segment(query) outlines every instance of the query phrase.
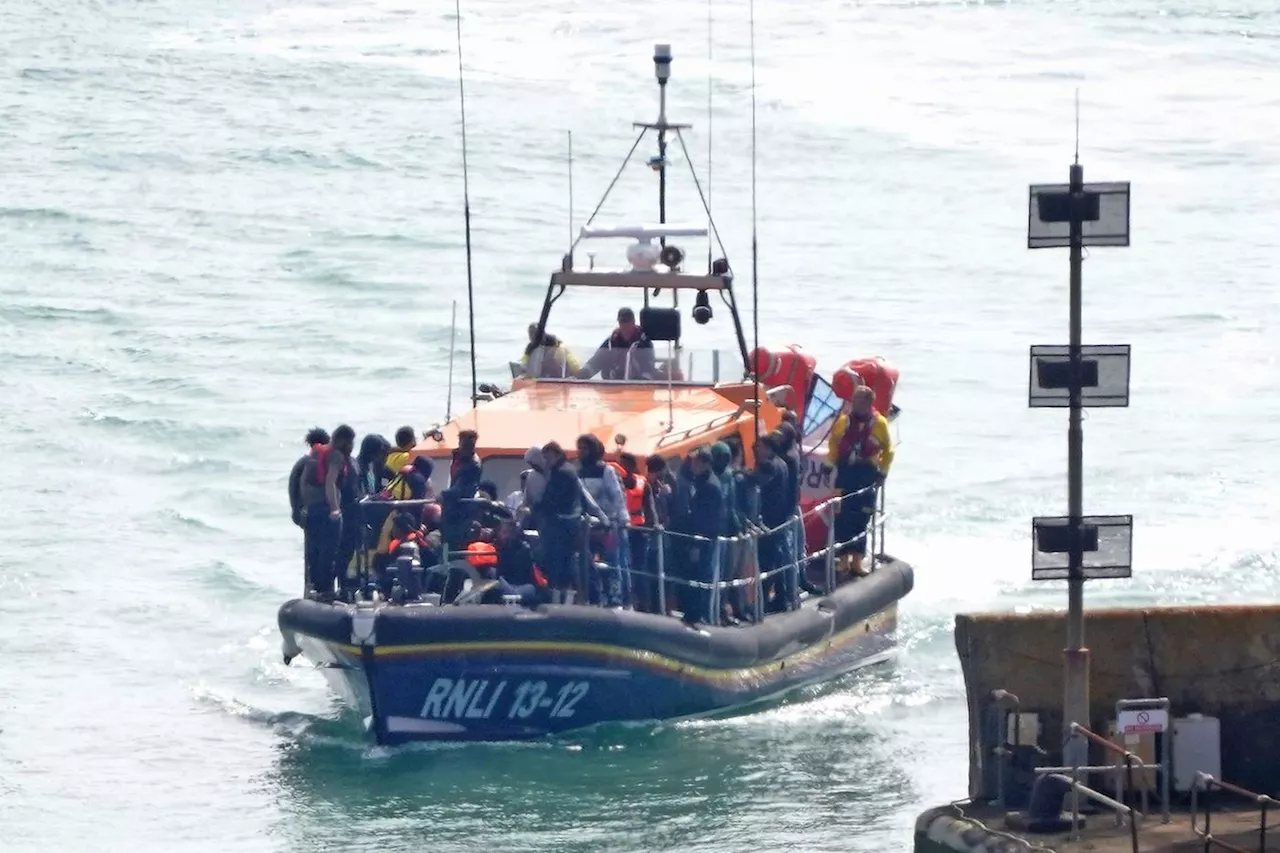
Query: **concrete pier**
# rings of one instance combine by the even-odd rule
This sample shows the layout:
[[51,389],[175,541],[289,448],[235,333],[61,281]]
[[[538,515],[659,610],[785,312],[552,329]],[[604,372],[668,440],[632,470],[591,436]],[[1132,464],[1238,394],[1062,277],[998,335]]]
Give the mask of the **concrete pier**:
[[[1280,794],[1280,605],[1169,607],[1087,611],[1086,632],[1092,657],[1089,720],[1076,721],[1105,737],[1115,723],[1117,700],[1168,698],[1170,720],[1193,714],[1219,718],[1221,726],[1219,779],[1261,794]],[[1029,765],[1016,768],[996,750],[1006,745],[1011,711],[1034,716],[1022,742],[1034,742],[1022,757],[1038,768],[1063,764],[1063,643],[1067,631],[1063,612],[961,614],[956,617],[955,640],[967,689],[970,749],[968,801],[927,811],[917,823],[916,850],[931,853],[954,851],[1129,851],[1132,845],[1127,825],[1118,827],[1112,812],[1089,814],[1081,839],[1021,832],[998,805],[1001,789],[1007,794],[1015,777],[1024,797],[1034,777]],[[1149,796],[1146,816],[1139,822],[1141,851],[1204,850],[1204,840],[1193,832],[1188,811],[1189,794],[1171,785],[1171,821],[1163,825],[1154,770],[1147,770],[1134,784]],[[1259,850],[1258,809],[1235,795],[1215,794],[1212,836],[1243,850]],[[1158,758],[1153,735],[1113,740],[1153,764]],[[1116,773],[1080,774],[1080,781],[1107,795],[1115,794]],[[1089,764],[1102,766],[1116,765],[1117,757],[1096,744],[1090,747]],[[1266,840],[1265,850],[1280,850],[1279,825]],[[1272,806],[1273,822],[1280,823],[1280,808]],[[1130,790],[1129,804],[1142,807]]]
[[[1041,835],[1020,833],[1005,826],[1003,813],[992,805],[964,803],[932,809],[922,814],[916,823],[914,853],[1097,853],[1133,853],[1132,839],[1128,826],[1116,827],[1110,816],[1092,816],[1078,839],[1072,840],[1066,833]],[[1138,849],[1142,853],[1201,853],[1205,849],[1203,837],[1194,833],[1187,813],[1174,814],[1169,824],[1162,824],[1158,815],[1149,816],[1139,824]],[[1280,852],[1280,826],[1268,833],[1265,849],[1259,847],[1259,811],[1215,812],[1212,824],[1214,840],[1244,851]],[[1215,843],[1211,849],[1217,853],[1230,849]]]

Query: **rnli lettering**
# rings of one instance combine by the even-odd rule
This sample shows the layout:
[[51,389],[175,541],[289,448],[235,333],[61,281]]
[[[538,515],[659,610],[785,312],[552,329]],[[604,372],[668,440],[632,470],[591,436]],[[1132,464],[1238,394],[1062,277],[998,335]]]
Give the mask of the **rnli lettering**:
[[817,490],[829,490],[832,486],[832,476],[835,469],[828,463],[815,455],[810,457],[808,461],[808,468],[805,478],[805,485],[808,489]]
[[521,721],[542,716],[552,719],[569,719],[575,716],[577,704],[589,693],[590,683],[583,681],[570,681],[555,687],[542,680],[520,682],[509,692],[507,680],[437,678],[429,689],[420,713],[424,719],[487,720],[495,717]]

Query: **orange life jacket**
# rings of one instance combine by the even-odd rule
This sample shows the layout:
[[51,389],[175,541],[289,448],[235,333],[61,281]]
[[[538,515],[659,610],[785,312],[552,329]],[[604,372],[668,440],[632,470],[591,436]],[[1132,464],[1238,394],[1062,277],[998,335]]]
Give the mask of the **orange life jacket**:
[[645,520],[644,511],[644,497],[646,481],[643,476],[635,474],[635,487],[624,490],[631,526],[642,526]]
[[476,541],[469,544],[466,549],[469,553],[466,557],[467,562],[478,569],[496,565],[498,561],[497,552],[495,546],[488,542],[482,541]]
[[394,538],[389,542],[388,549],[388,553],[394,555],[397,551],[400,545],[406,542],[418,542],[420,549],[424,540],[422,534],[418,531],[411,531],[403,540]]
[[540,588],[547,588],[549,584],[548,580],[537,565],[532,566],[532,574],[535,585]]

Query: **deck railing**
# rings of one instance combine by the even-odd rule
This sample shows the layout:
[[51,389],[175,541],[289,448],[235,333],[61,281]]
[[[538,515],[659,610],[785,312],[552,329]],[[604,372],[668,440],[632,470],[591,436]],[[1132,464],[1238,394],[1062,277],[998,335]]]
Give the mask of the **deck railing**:
[[[1273,798],[1218,779],[1207,773],[1198,772],[1192,787],[1191,818],[1192,831],[1203,840],[1203,850],[1208,853],[1215,847],[1235,853],[1252,853],[1216,838],[1211,833],[1211,795],[1214,790],[1225,792],[1253,802],[1259,809],[1258,840],[1256,850],[1261,853],[1267,850],[1267,820],[1270,809],[1280,803]],[[1203,828],[1197,826],[1201,805],[1204,810]]]
[[[834,590],[837,584],[836,557],[849,546],[865,544],[864,572],[874,572],[882,555],[886,516],[883,485],[834,496],[769,529],[754,523],[739,535],[710,537],[667,530],[661,525],[608,528],[586,515],[581,520],[585,533],[610,529],[622,535],[634,531],[650,537],[649,549],[653,556],[653,568],[632,566],[622,570],[631,577],[650,578],[656,585],[659,611],[666,615],[668,584],[711,593],[707,615],[718,621],[725,593],[750,588],[755,621],[763,620],[766,583],[786,572],[795,572],[797,582],[807,567],[817,560],[823,563],[826,593]],[[708,582],[671,573],[667,565],[671,550],[700,545],[719,550],[719,555],[711,559],[712,575]],[[846,542],[835,541],[835,520],[844,502],[875,495],[866,530]],[[588,536],[584,536],[585,547],[579,554],[578,589],[581,603],[586,605],[588,591],[594,587],[593,576],[603,578],[619,572],[618,566],[595,560]],[[782,555],[785,563],[760,571],[760,540],[791,530],[793,537],[793,553]],[[447,550],[441,565],[417,569],[427,575],[454,571],[467,572],[466,557],[479,556],[479,552]],[[811,554],[806,547],[804,521],[819,515],[827,527],[826,545]],[[369,564],[367,551],[357,551],[351,580],[362,590],[375,583],[373,567]],[[390,508],[420,508],[434,499],[368,501],[372,505]],[[741,565],[732,564],[735,577],[723,578],[725,562],[721,555],[747,554]],[[469,503],[501,507],[478,499],[463,499]]]

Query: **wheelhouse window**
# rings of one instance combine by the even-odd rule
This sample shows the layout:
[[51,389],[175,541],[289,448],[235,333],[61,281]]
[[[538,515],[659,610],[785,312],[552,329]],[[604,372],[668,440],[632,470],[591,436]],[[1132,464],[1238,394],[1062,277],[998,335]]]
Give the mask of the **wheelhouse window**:
[[836,395],[831,385],[823,377],[815,375],[809,398],[806,404],[802,428],[804,436],[815,442],[820,442],[826,439],[835,418],[842,409],[844,401]]

